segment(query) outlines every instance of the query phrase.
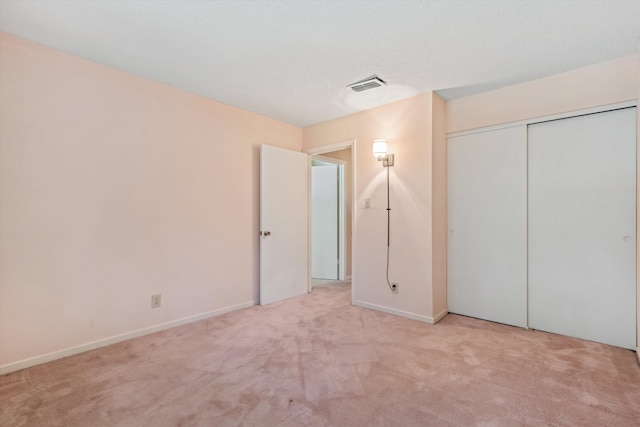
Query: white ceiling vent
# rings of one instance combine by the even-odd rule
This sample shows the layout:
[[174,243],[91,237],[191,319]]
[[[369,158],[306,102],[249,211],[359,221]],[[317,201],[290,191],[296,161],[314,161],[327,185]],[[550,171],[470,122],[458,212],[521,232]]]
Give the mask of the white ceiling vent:
[[382,86],[387,84],[386,82],[376,75],[372,75],[364,79],[348,85],[346,85],[356,92],[360,92]]

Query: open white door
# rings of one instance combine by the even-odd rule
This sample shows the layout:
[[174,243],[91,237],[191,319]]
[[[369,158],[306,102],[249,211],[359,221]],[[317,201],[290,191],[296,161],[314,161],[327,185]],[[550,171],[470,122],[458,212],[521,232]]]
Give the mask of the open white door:
[[307,154],[265,145],[261,145],[260,233],[260,304],[267,304],[307,293],[309,280],[308,237],[308,186],[308,158]]

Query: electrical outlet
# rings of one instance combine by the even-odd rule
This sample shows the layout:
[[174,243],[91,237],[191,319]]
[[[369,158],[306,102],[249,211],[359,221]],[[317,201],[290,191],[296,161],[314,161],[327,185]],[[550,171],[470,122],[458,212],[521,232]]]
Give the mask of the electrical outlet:
[[399,287],[398,283],[393,283],[392,281],[392,292],[397,294],[398,293],[398,289]]
[[157,308],[161,306],[161,294],[156,294],[151,296],[151,308]]

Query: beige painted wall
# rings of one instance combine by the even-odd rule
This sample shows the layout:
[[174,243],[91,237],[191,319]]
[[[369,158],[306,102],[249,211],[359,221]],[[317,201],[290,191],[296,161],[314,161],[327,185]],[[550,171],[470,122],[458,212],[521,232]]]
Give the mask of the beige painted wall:
[[637,55],[631,55],[614,60],[527,82],[447,102],[447,132],[449,133],[533,118],[633,100],[637,99],[637,85],[638,63]]
[[345,162],[344,182],[345,188],[345,249],[346,254],[345,276],[350,277],[352,273],[352,214],[352,177],[351,154],[352,150],[350,149],[345,149],[321,154],[321,156],[334,158]]
[[[264,143],[300,151],[302,143],[300,129],[15,38],[0,34],[0,368],[6,371],[33,357],[31,364],[95,342],[142,331],[182,319],[250,305],[258,299],[259,144]],[[162,308],[150,309],[150,297],[162,293]]]
[[[434,98],[431,92],[411,98],[303,129],[303,150],[311,149],[355,138],[355,215],[357,223],[353,236],[355,251],[353,263],[353,297],[357,304],[426,321],[434,321],[433,258],[434,245],[433,198],[434,193],[432,163],[432,107]],[[392,294],[387,285],[385,276],[386,256],[386,169],[372,156],[372,141],[382,137],[389,141],[390,152],[396,155],[396,165],[390,169],[391,189],[391,257],[390,280],[399,283],[399,294]],[[365,208],[365,198],[371,198],[371,208]]]
[[[640,56],[632,55],[607,62],[528,82],[447,102],[447,132],[454,132],[545,116],[640,99]],[[640,307],[640,269],[638,269],[637,291],[638,307]],[[638,343],[640,343],[640,315],[637,322]],[[640,135],[640,114],[638,120],[638,135]],[[640,205],[637,210],[638,218],[640,223]],[[640,265],[640,246],[638,252],[638,265]],[[640,148],[637,152],[640,166]],[[640,179],[637,186],[640,190]]]
[[446,102],[434,93],[432,112],[432,143],[433,159],[432,164],[433,208],[432,212],[433,220],[432,226],[433,244],[433,314],[438,319],[448,313],[447,304],[447,158],[446,121]]

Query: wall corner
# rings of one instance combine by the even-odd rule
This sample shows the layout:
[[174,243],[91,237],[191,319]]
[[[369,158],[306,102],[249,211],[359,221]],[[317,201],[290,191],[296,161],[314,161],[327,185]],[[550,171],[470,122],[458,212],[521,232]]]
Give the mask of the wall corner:
[[[447,313],[447,160],[446,137],[446,102],[434,92],[432,99],[432,127],[431,131],[432,143],[432,259],[432,313]],[[444,316],[439,315],[436,321]]]

